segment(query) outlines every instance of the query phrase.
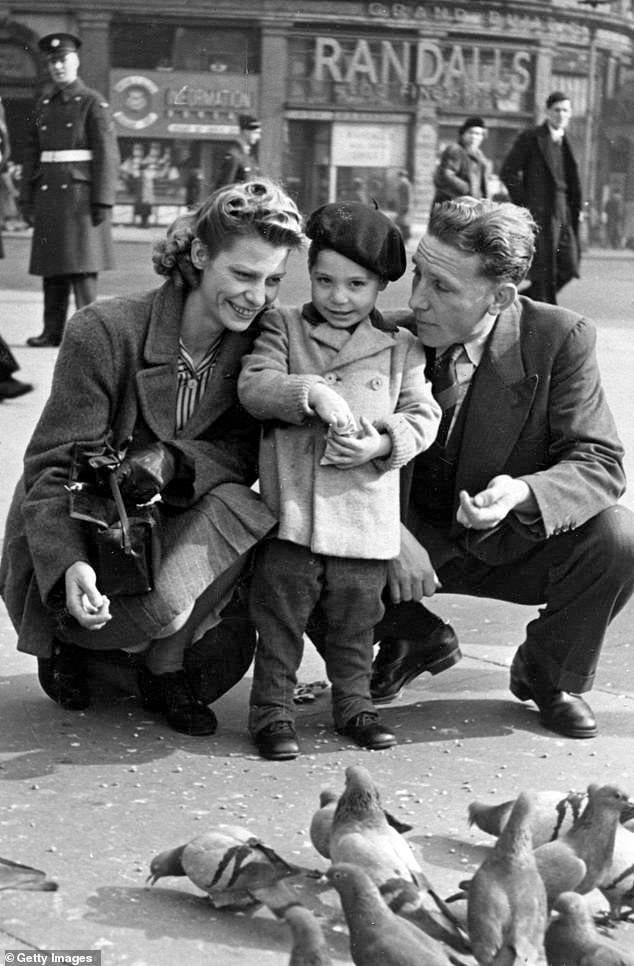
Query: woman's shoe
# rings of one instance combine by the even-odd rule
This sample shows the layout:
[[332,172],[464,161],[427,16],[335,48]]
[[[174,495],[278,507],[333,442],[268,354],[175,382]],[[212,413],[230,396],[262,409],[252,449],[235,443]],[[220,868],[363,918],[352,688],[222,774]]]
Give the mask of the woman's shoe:
[[184,670],[155,675],[145,668],[138,676],[138,681],[143,707],[147,710],[162,712],[171,728],[178,732],[193,736],[206,736],[214,734],[217,728],[217,719],[214,713],[202,702],[195,695]]
[[90,690],[85,679],[82,650],[75,645],[53,640],[51,658],[38,658],[38,677],[41,687],[50,698],[66,710],[85,710],[90,704]]

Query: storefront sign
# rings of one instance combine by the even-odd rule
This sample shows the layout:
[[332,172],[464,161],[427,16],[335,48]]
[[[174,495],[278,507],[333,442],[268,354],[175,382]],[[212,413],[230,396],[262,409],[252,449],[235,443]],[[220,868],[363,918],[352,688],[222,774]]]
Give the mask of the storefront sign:
[[113,115],[120,135],[149,135],[153,137],[177,136],[181,138],[212,139],[226,139],[239,133],[238,116],[244,113],[257,114],[259,78],[253,75],[175,71],[153,71],[133,72],[115,68],[110,73],[110,96]]
[[422,99],[471,110],[480,109],[490,112],[516,112],[529,110],[534,71],[534,55],[532,51],[504,46],[419,40],[356,39],[316,35],[307,45],[307,40],[292,40],[293,75],[289,83],[289,99],[293,102],[371,105],[394,109]]
[[402,167],[406,161],[406,143],[407,129],[405,125],[391,124],[354,124],[334,123],[332,128],[331,161],[333,165],[377,168]]

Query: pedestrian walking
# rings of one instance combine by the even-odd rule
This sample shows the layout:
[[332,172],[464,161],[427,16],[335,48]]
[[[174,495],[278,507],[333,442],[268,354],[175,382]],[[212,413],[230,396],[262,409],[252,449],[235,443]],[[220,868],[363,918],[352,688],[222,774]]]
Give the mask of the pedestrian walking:
[[24,159],[21,185],[20,204],[23,216],[33,230],[29,273],[43,277],[44,311],[42,334],[26,339],[31,347],[58,346],[61,342],[72,288],[77,309],[96,299],[98,271],[114,267],[110,219],[115,197],[119,166],[119,154],[114,127],[107,102],[100,93],[87,87],[78,76],[80,39],[68,33],[54,33],[41,38],[38,46],[46,58],[51,82],[37,102]]
[[578,168],[566,131],[572,115],[571,99],[562,91],[555,91],[548,96],[546,103],[546,121],[520,133],[503,163],[500,173],[501,180],[505,183],[512,201],[529,209],[539,228],[536,252],[528,277],[532,285],[523,293],[534,300],[556,304],[558,291],[572,279],[579,277],[580,248],[579,243],[579,225],[582,197]]
[[481,150],[481,146],[486,132],[486,123],[480,116],[471,116],[464,121],[459,130],[458,142],[447,145],[440,157],[434,176],[435,191],[434,204],[465,195],[469,195],[476,198],[488,198],[488,182],[490,163]]
[[259,176],[259,168],[254,153],[254,149],[261,137],[261,126],[259,120],[251,115],[240,115],[238,121],[240,132],[238,137],[225,156],[222,163],[215,184],[216,189],[231,183],[251,180]]
[[411,213],[412,195],[413,191],[412,184],[405,170],[400,170],[397,175],[396,194],[396,213],[395,222],[401,233],[404,243],[409,240],[411,232]]
[[624,227],[625,217],[623,198],[621,193],[618,189],[614,189],[605,204],[604,210],[606,225],[607,242],[612,249],[620,249],[623,244]]

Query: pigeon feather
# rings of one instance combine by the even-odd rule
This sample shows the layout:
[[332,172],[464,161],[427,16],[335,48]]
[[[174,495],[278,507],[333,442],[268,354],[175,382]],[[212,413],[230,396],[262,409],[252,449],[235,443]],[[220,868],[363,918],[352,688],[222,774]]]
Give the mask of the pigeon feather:
[[46,873],[38,869],[15,862],[9,859],[0,857],[0,890],[39,891],[54,891],[58,890],[58,884],[54,880],[48,879]]

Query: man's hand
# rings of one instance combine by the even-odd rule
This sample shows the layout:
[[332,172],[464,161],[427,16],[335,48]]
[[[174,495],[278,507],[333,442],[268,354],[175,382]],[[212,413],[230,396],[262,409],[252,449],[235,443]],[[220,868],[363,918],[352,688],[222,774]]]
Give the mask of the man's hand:
[[334,390],[322,383],[317,383],[310,388],[308,399],[308,404],[326,424],[338,426],[344,426],[355,423],[354,417],[346,401]]
[[538,512],[537,504],[529,487],[525,481],[506,475],[501,475],[493,478],[484,490],[472,497],[465,491],[459,493],[460,505],[455,519],[466,528],[482,530],[494,527],[501,523],[512,510],[519,510],[526,512]]
[[176,475],[177,465],[176,457],[166,445],[158,442],[128,454],[115,472],[116,479],[120,486],[122,495],[138,504],[147,503],[167,486]]
[[441,585],[439,581],[427,552],[404,526],[401,526],[401,548],[399,556],[389,561],[388,568],[388,586],[393,603],[399,603],[403,601],[419,601],[424,597],[431,597]]
[[87,562],[77,561],[68,568],[65,574],[66,606],[68,611],[78,622],[81,626],[89,630],[99,630],[111,619],[108,597],[101,594],[97,588],[97,580],[95,571]]
[[91,204],[91,219],[92,225],[96,227],[104,222],[111,207],[97,204]]
[[391,449],[391,440],[389,435],[380,433],[377,430],[367,418],[362,416],[360,420],[360,430],[358,435],[352,436],[335,434],[329,437],[328,444],[329,462],[341,468],[351,468],[359,466],[379,457],[387,455]]

